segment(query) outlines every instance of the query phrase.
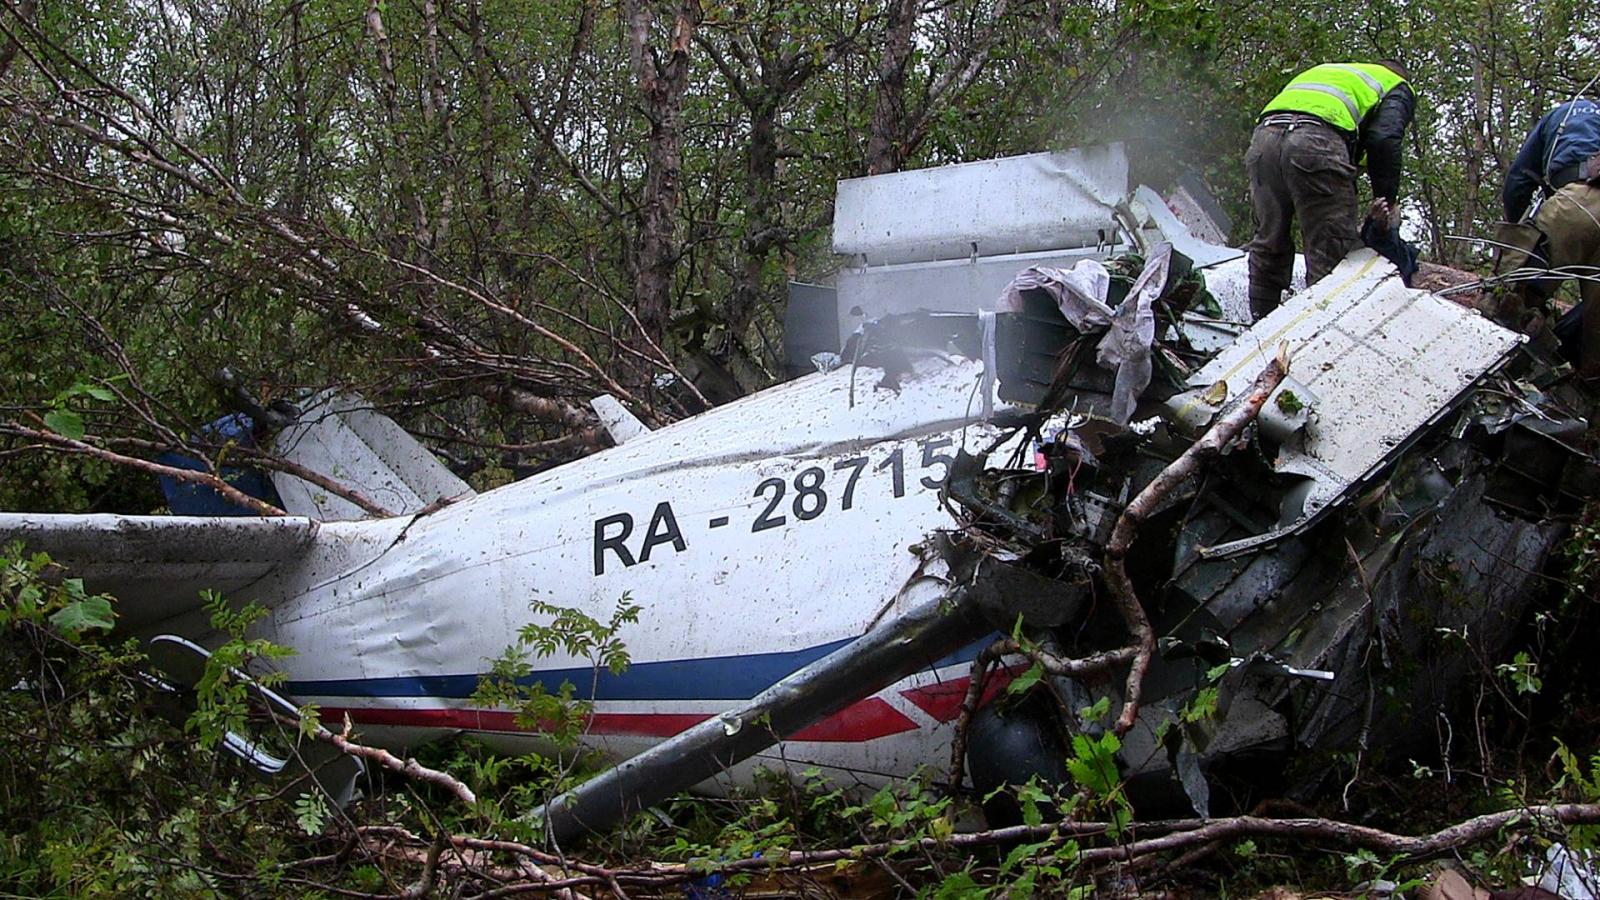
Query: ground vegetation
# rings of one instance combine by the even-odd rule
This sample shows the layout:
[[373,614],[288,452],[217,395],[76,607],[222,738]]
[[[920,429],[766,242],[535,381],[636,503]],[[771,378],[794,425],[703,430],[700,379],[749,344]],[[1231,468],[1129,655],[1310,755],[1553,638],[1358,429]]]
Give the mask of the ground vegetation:
[[[1421,98],[1402,191],[1408,230],[1432,261],[1482,269],[1504,173],[1526,130],[1549,106],[1593,85],[1593,42],[1572,0],[1374,0],[1347,17],[1303,0],[831,0],[710,5],[691,0],[328,0],[0,0],[0,509],[160,512],[152,460],[173,449],[203,460],[207,478],[252,451],[208,438],[202,426],[246,396],[261,405],[331,385],[359,390],[482,489],[598,449],[607,440],[585,401],[609,392],[653,425],[771,384],[780,376],[785,282],[828,278],[832,188],[839,178],[1113,140],[1127,141],[1140,179],[1164,188],[1190,170],[1217,194],[1240,240],[1249,230],[1242,161],[1255,111],[1299,68],[1328,59],[1400,58]],[[627,896],[773,891],[954,896],[1180,889],[1245,893],[1277,882],[1322,889],[1417,877],[1442,856],[1491,883],[1510,884],[1554,840],[1582,850],[1600,813],[1591,665],[1580,638],[1591,626],[1600,537],[1591,518],[1576,528],[1546,605],[1509,663],[1484,662],[1471,759],[1446,753],[1377,769],[1354,758],[1325,761],[1353,786],[1323,806],[1222,819],[1133,824],[1099,741],[1073,747],[1073,785],[1018,789],[1024,824],[1003,832],[955,833],[965,799],[914,784],[859,798],[802,777],[732,801],[673,800],[602,843],[550,852],[525,814],[586,769],[572,752],[509,758],[470,742],[441,745],[417,760],[386,758],[308,708],[291,720],[250,721],[248,697],[232,673],[283,650],[244,639],[248,615],[217,604],[218,626],[237,635],[191,706],[174,711],[150,683],[141,650],[107,637],[117,606],[14,547],[0,559],[0,886],[22,895]],[[627,665],[615,626],[544,609],[480,690],[484,703],[519,704],[561,744],[584,720],[569,696],[519,696],[514,674],[544,647],[585,646],[603,666]],[[219,745],[246,722],[289,746],[322,741],[368,760],[363,800],[341,809],[307,780],[255,783]]]

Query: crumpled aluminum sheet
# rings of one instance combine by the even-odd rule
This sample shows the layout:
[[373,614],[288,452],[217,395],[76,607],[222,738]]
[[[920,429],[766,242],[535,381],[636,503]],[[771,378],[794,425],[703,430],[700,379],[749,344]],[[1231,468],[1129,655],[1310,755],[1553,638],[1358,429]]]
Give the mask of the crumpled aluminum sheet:
[[1128,163],[1122,143],[1056,152],[1038,153],[841,180],[838,184],[833,225],[833,252],[853,256],[866,265],[960,259],[1099,245],[1116,227],[1113,209],[1128,193]]

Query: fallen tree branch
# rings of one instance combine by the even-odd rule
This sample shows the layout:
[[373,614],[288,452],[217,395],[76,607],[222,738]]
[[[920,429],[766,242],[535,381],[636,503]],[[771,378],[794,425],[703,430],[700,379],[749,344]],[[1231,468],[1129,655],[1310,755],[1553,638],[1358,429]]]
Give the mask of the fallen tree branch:
[[332,478],[284,458],[255,448],[235,448],[241,458],[260,468],[282,472],[305,481],[353,504],[372,516],[380,518],[392,517],[398,514],[374,500],[358,489],[344,484]]
[[954,792],[959,790],[965,778],[965,756],[969,740],[970,726],[982,696],[983,688],[990,666],[1004,654],[998,648],[1005,639],[1000,639],[984,648],[973,661],[969,670],[969,681],[955,726],[955,730],[951,745],[951,757],[947,778],[948,790]]
[[164,465],[135,457],[131,457],[48,431],[30,428],[14,422],[0,423],[0,433],[8,433],[44,443],[59,451],[89,456],[118,465],[134,468],[159,476],[166,476],[181,481],[203,485],[215,491],[234,504],[248,508],[262,516],[285,516],[284,510],[244,493],[217,476],[206,472]]
[[[1064,822],[1034,826],[1017,826],[939,838],[927,837],[881,842],[846,848],[789,852],[729,861],[717,868],[720,873],[771,872],[889,857],[909,850],[958,850],[1031,841],[1059,843],[1097,838],[1112,839],[1107,846],[1084,848],[1073,859],[1082,866],[1125,864],[1161,853],[1182,852],[1223,841],[1247,838],[1279,838],[1367,849],[1408,862],[1438,857],[1495,837],[1505,828],[1528,829],[1600,823],[1600,804],[1557,804],[1526,807],[1482,815],[1428,834],[1409,836],[1323,818],[1270,818],[1251,815],[1212,820],[1192,819],[1136,823],[1119,830],[1110,822]],[[510,853],[534,861],[544,878],[531,882],[504,885],[485,896],[509,896],[519,893],[549,893],[574,887],[617,884],[663,888],[707,875],[704,869],[685,864],[657,864],[612,868],[557,857],[524,844],[454,835],[450,843],[464,849]],[[401,840],[417,847],[426,846],[424,839],[398,827],[371,826],[357,829],[363,840]],[[558,878],[556,872],[572,873]]]
[[546,421],[584,430],[586,434],[595,424],[597,417],[593,412],[561,399],[539,396],[525,389],[510,385],[490,384],[479,387],[480,394],[487,400],[514,412]]
[[[606,886],[606,878],[596,875],[588,875],[577,878],[564,878],[553,875],[537,865],[525,860],[519,865],[496,864],[492,851],[457,847],[458,859],[436,861],[437,869],[443,873],[491,881],[512,888],[509,892],[498,896],[512,896],[532,892],[527,886],[530,882],[538,886],[537,890],[551,894],[559,900],[588,900],[588,896],[572,890],[577,886]],[[433,848],[386,846],[371,848],[380,858],[426,867]],[[471,896],[483,898],[497,896],[496,888]]]
[[1140,524],[1157,510],[1163,500],[1197,473],[1204,463],[1220,455],[1223,449],[1236,441],[1243,430],[1257,415],[1269,396],[1288,373],[1287,345],[1283,345],[1234,406],[1218,417],[1208,430],[1140,491],[1119,516],[1105,550],[1103,568],[1105,581],[1132,637],[1135,651],[1128,673],[1122,710],[1112,729],[1120,738],[1130,730],[1137,718],[1143,680],[1154,651],[1154,633],[1123,563]]
[[102,439],[106,445],[134,448],[154,452],[176,451],[194,453],[194,448],[210,451],[227,450],[249,465],[292,475],[346,500],[374,517],[384,518],[398,515],[359,490],[299,464],[256,447],[248,447],[235,443],[231,446],[206,443],[179,445],[128,437]]
[[1320,818],[1278,819],[1244,816],[1214,820],[1198,828],[1119,845],[1083,850],[1078,859],[1085,862],[1124,862],[1157,853],[1188,849],[1216,841],[1250,837],[1279,837],[1303,840],[1323,840],[1350,847],[1363,848],[1407,861],[1433,858],[1495,836],[1506,827],[1600,824],[1600,804],[1560,804],[1527,807],[1482,815],[1426,835],[1414,836],[1399,835],[1373,828]]
[[320,728],[312,735],[317,739],[329,743],[344,753],[367,760],[413,779],[433,784],[447,790],[467,806],[474,806],[478,803],[475,794],[467,785],[447,773],[421,765],[414,757],[402,760],[386,750],[353,742],[343,735],[336,734],[324,728]]
[[[347,718],[343,734],[337,734],[320,725],[309,735],[315,739],[330,744],[345,754],[366,760],[410,778],[439,786],[468,806],[477,806],[477,796],[466,784],[447,773],[421,765],[415,758],[408,758],[403,760],[386,750],[354,742],[348,738],[350,724]],[[297,729],[302,726],[301,719],[272,712],[271,717],[284,726]]]

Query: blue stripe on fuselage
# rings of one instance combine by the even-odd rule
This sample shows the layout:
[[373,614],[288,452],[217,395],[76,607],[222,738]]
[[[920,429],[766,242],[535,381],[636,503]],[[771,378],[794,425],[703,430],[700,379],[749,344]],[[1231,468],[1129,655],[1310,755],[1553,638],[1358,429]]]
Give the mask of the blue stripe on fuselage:
[[[575,698],[600,700],[740,700],[752,697],[802,667],[850,643],[852,639],[843,639],[795,651],[635,663],[619,676],[604,668],[578,667],[538,671],[517,681],[529,687],[539,683],[548,693],[557,693],[564,681],[573,684]],[[439,698],[465,699],[473,694],[484,675],[470,674],[290,681],[283,686],[288,693],[302,697]],[[991,634],[930,665],[932,669],[971,661],[995,637]]]

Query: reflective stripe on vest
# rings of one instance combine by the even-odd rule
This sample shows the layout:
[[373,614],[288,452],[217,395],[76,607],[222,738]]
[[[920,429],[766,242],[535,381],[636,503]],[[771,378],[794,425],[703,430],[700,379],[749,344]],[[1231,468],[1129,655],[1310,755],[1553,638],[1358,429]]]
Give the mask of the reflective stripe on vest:
[[1340,64],[1335,63],[1316,66],[1297,75],[1262,111],[1263,115],[1274,112],[1298,112],[1317,116],[1335,127],[1348,132],[1357,132],[1361,122],[1386,94],[1405,80],[1382,65],[1360,63]]
[[[1352,122],[1359,122],[1361,114],[1355,100],[1342,90],[1332,85],[1310,82],[1300,82],[1285,88],[1285,91],[1313,91],[1327,94],[1339,100],[1345,107]],[[1346,130],[1355,130],[1347,127]]]
[[1386,91],[1382,84],[1375,78],[1353,65],[1339,64],[1330,64],[1331,67],[1354,74],[1359,78],[1375,93],[1381,97]]

